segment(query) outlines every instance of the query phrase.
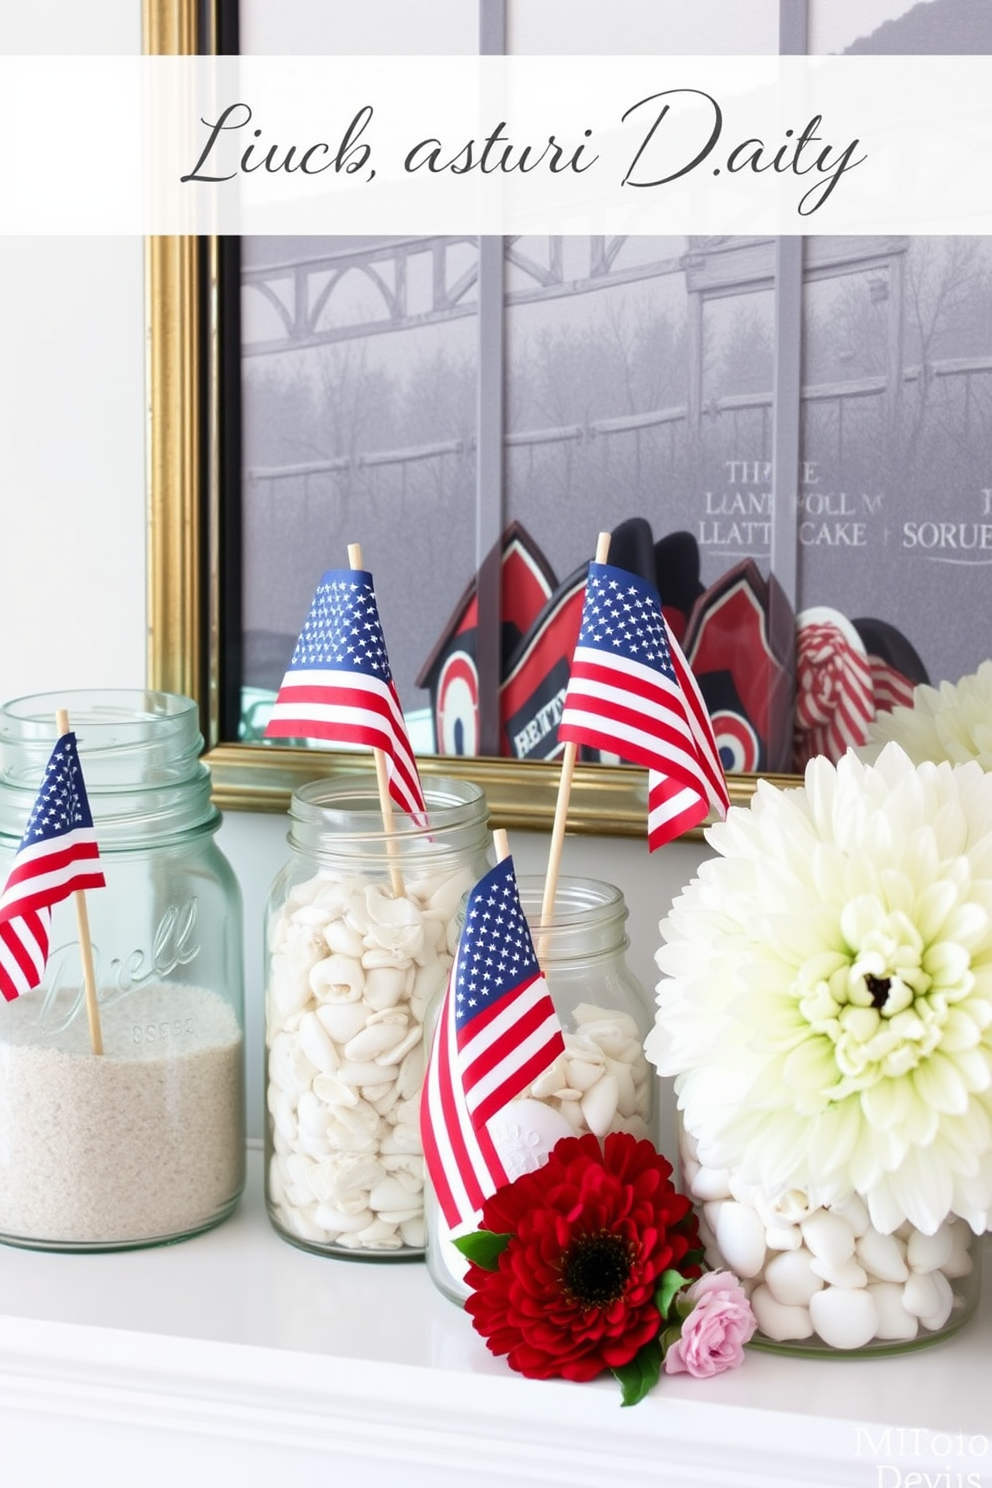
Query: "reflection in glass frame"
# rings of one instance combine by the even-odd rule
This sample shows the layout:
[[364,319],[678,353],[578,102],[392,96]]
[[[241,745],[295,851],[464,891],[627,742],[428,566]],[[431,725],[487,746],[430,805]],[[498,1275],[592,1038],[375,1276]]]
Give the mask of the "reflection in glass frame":
[[[156,684],[192,693],[202,702],[218,800],[228,806],[283,809],[290,788],[315,774],[365,766],[364,758],[231,743],[238,727],[222,720],[226,666],[237,663],[241,640],[223,618],[235,611],[242,564],[241,541],[229,517],[240,499],[241,463],[224,428],[232,423],[220,371],[233,352],[225,342],[225,318],[237,303],[240,285],[225,240],[158,240],[149,243],[151,430],[151,678]],[[798,469],[800,409],[799,326],[814,298],[802,301],[801,240],[780,240],[774,273],[780,325],[792,326],[775,346],[776,389],[770,464],[777,470]],[[540,827],[551,823],[558,773],[556,764],[445,756],[424,758],[424,774],[468,774],[485,786],[495,818],[506,825]],[[642,835],[644,828],[644,781],[641,772],[617,766],[588,766],[578,772],[570,821],[577,830]],[[215,31],[225,8],[209,6],[208,29],[197,29],[192,0],[146,0],[148,50],[232,50]],[[770,552],[771,567],[791,604],[796,600],[796,535],[784,523],[779,554]],[[749,799],[754,777],[732,776],[734,800]],[[870,300],[882,302],[878,268],[867,286]],[[781,502],[769,497],[776,512],[786,508],[789,492]],[[709,400],[717,409],[719,388]]]

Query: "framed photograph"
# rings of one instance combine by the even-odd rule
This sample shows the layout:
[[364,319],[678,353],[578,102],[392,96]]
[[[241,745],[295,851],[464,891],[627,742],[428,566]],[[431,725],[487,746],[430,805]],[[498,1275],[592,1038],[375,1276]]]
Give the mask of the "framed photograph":
[[[748,799],[757,775],[792,776],[814,752],[838,753],[864,736],[874,712],[908,700],[916,682],[958,678],[992,651],[983,601],[992,559],[989,451],[992,446],[992,256],[988,240],[957,238],[439,238],[276,238],[148,241],[152,408],[152,678],[201,700],[218,800],[228,806],[282,809],[292,786],[323,772],[365,767],[364,757],[262,742],[263,726],[321,571],[344,564],[348,542],[359,541],[374,577],[394,675],[424,773],[468,773],[485,786],[495,818],[513,827],[550,825],[557,786],[557,727],[587,562],[600,530],[611,530],[613,560],[653,580],[705,694],[736,801]],[[333,37],[313,35],[313,6],[209,5],[150,3],[149,50],[257,50],[330,49]],[[645,781],[640,771],[593,758],[578,768],[569,823],[580,831],[644,832]],[[833,3],[829,17],[788,0],[754,0],[752,21],[776,32],[782,50],[843,50],[865,44],[869,8]],[[532,10],[481,1],[477,37],[540,50]],[[422,4],[454,50],[471,5]],[[910,8],[878,0],[880,34]],[[363,51],[369,38],[348,32],[339,14],[337,41]],[[657,29],[668,8],[654,4],[640,18]]]

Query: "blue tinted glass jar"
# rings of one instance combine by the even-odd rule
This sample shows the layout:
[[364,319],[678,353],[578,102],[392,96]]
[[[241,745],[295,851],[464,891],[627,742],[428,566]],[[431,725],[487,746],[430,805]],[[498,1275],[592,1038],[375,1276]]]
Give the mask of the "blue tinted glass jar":
[[53,907],[48,961],[42,984],[0,1007],[0,1239],[9,1243],[56,1250],[106,1250],[174,1241],[214,1225],[231,1213],[243,1189],[245,1138],[243,1062],[242,912],[239,886],[214,840],[221,817],[211,802],[196,706],[189,698],[157,692],[106,690],[21,698],[0,707],[0,874],[5,882],[56,739],[55,709],[65,707],[76,739],[107,886],[86,893],[103,1053],[94,1054],[86,1014],[78,927],[72,901]]

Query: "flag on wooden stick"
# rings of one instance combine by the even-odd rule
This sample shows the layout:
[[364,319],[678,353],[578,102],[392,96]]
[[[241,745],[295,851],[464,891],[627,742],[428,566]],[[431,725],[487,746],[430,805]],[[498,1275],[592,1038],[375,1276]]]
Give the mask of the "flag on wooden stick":
[[46,767],[45,776],[0,900],[0,992],[8,1002],[41,984],[48,958],[52,906],[79,891],[106,885],[99,863],[99,850],[81,768],[75,734],[67,731],[59,738]]
[[564,1038],[551,996],[536,959],[529,928],[521,906],[511,857],[505,857],[477,883],[467,899],[465,920],[433,1038],[421,1104],[421,1129],[426,1165],[444,1218],[451,1230],[472,1223],[486,1198],[509,1180],[488,1124],[564,1051]]
[[624,759],[649,770],[648,841],[652,850],[702,822],[712,808],[723,816],[730,805],[726,782],[705,702],[688,665],[665,620],[657,590],[643,578],[606,563],[591,562],[582,617],[559,728],[559,739],[619,754]]
[[389,665],[370,572],[357,568],[327,571],[321,579],[277,697],[266,733],[266,737],[307,737],[378,750],[385,756],[391,799],[404,811],[414,814],[427,811],[422,786]]

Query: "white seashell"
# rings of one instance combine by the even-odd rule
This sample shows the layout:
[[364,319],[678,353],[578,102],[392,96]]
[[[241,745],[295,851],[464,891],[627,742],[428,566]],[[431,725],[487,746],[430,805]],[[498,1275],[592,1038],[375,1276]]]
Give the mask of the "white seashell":
[[637,1104],[635,1087],[630,1065],[621,1061],[607,1058],[607,1072],[616,1079],[618,1088],[617,1110],[621,1116],[633,1115]]
[[730,1190],[728,1182],[728,1170],[698,1166],[689,1186],[693,1197],[703,1201],[716,1200],[730,1197]]
[[920,1315],[920,1324],[930,1331],[936,1331],[943,1327],[950,1316],[954,1302],[954,1295],[950,1283],[940,1271],[936,1271],[929,1274],[936,1287],[939,1295],[937,1308]]
[[851,1289],[829,1286],[813,1295],[809,1304],[811,1320],[816,1332],[825,1343],[832,1347],[842,1349],[856,1349],[862,1347],[876,1335],[878,1326],[878,1312],[873,1298],[868,1289]]
[[333,1234],[356,1233],[364,1229],[375,1219],[371,1210],[367,1208],[351,1213],[347,1213],[330,1204],[318,1204],[314,1216],[316,1223],[325,1230]]
[[802,1247],[802,1234],[799,1226],[767,1226],[765,1233],[765,1241],[769,1249],[777,1251],[793,1251]]
[[423,1206],[422,1202],[415,1206],[393,1211],[382,1210],[377,1212],[378,1219],[394,1227],[398,1228],[402,1223],[417,1217],[423,1213]]
[[332,954],[315,964],[309,972],[309,985],[315,997],[324,1002],[353,1002],[360,999],[365,979],[365,972],[360,962],[350,957],[337,954]]
[[396,1226],[378,1218],[358,1233],[357,1238],[364,1247],[372,1249],[399,1249],[402,1243]]
[[610,1131],[622,1131],[634,1136],[636,1140],[650,1140],[652,1135],[647,1123],[640,1115],[636,1114],[628,1117],[617,1118],[611,1126]]
[[341,1063],[338,1073],[338,1078],[346,1085],[357,1087],[382,1083],[382,1068],[371,1060],[358,1061],[345,1058]]
[[909,1273],[898,1242],[894,1236],[882,1234],[873,1228],[869,1228],[857,1241],[855,1251],[858,1262],[864,1267],[870,1278],[887,1283],[900,1283],[906,1280]]
[[812,1268],[829,1286],[852,1289],[862,1288],[867,1285],[868,1277],[863,1267],[852,1257],[839,1264],[833,1264],[821,1257],[814,1257],[811,1263]]
[[276,1087],[270,1086],[267,1099],[267,1104],[276,1128],[291,1147],[296,1143],[298,1132],[295,1102],[285,1092],[279,1091]]
[[359,961],[363,951],[363,937],[341,918],[335,918],[324,926],[323,935],[328,948],[333,953],[338,953]]
[[760,1271],[764,1263],[766,1251],[763,1225],[757,1213],[751,1208],[732,1200],[706,1207],[717,1211],[713,1227],[719,1249],[727,1267],[743,1278],[755,1277]]
[[869,1284],[868,1290],[875,1303],[878,1315],[877,1338],[888,1340],[908,1340],[914,1338],[918,1331],[918,1319],[907,1311],[903,1303],[903,1287],[893,1280]]
[[[279,1088],[288,1092],[298,1092],[309,1088],[317,1069],[317,1065],[308,1058],[297,1037],[286,1032],[280,1032],[274,1037],[268,1058],[268,1078]],[[304,1019],[310,1014],[304,1014]]]
[[908,1238],[906,1259],[911,1271],[928,1272],[944,1268],[951,1259],[955,1248],[953,1232],[948,1224],[942,1223],[933,1235],[926,1235],[915,1229]]
[[412,1097],[421,1087],[424,1074],[425,1053],[423,1043],[418,1041],[403,1058],[398,1070],[397,1079],[397,1088],[401,1097],[405,1099]]
[[343,1046],[366,1024],[370,1010],[362,1000],[352,1002],[326,1002],[316,1006],[315,1015],[325,1030],[336,1045]]
[[304,1014],[298,1033],[299,1046],[312,1066],[324,1073],[333,1073],[339,1065],[339,1058],[333,1043],[324,1026],[313,1010]]
[[840,1217],[826,1210],[818,1210],[803,1221],[801,1226],[805,1243],[815,1256],[835,1268],[854,1256],[855,1238],[851,1229]]
[[322,1137],[326,1135],[328,1119],[327,1105],[312,1091],[305,1091],[300,1096],[297,1108],[297,1116],[300,1132]]
[[391,965],[367,968],[363,997],[373,1010],[379,1010],[396,1006],[405,995],[407,987],[407,970]]
[[374,1211],[391,1210],[409,1210],[412,1206],[410,1193],[395,1175],[386,1175],[370,1190],[368,1198],[369,1205]]
[[843,1204],[831,1205],[831,1211],[845,1222],[857,1239],[869,1232],[870,1220],[867,1207],[857,1194],[853,1194]]
[[970,1274],[974,1265],[970,1251],[972,1233],[967,1222],[961,1219],[956,1219],[948,1224],[951,1231],[953,1247],[951,1256],[942,1268],[945,1276],[949,1278],[959,1278]]
[[[400,1099],[400,1094],[395,1080],[385,1087],[363,1087],[363,1098],[369,1101],[380,1116],[388,1117]],[[373,1094],[373,1090],[383,1092],[380,1094]]]
[[278,1208],[285,1200],[285,1185],[283,1179],[283,1166],[277,1153],[270,1158],[268,1170],[268,1191],[270,1202]]
[[305,1007],[311,999],[311,991],[306,972],[294,966],[285,955],[278,953],[271,957],[270,964],[269,995],[281,1019]]
[[287,1227],[301,1239],[314,1243],[323,1243],[326,1238],[325,1230],[316,1220],[316,1205],[306,1207],[289,1207],[282,1211]]
[[358,1103],[359,1096],[355,1085],[347,1084],[336,1075],[316,1075],[313,1084],[313,1092],[326,1106],[335,1110],[345,1106],[355,1107]]
[[422,1153],[419,1129],[401,1123],[391,1128],[388,1134],[382,1139],[381,1150],[383,1154],[410,1153]]
[[936,1279],[938,1275],[945,1281],[941,1273],[930,1273],[912,1272],[903,1287],[903,1303],[907,1311],[914,1316],[921,1318],[935,1314],[941,1308],[943,1295]]
[[584,1027],[589,1024],[596,1025],[604,1023],[618,1030],[626,1037],[640,1042],[641,1034],[636,1022],[629,1014],[619,1010],[606,1009],[590,1004],[581,1003],[573,1010],[572,1017],[576,1025]]
[[[584,1059],[572,1059],[564,1062],[563,1078],[560,1083],[584,1093],[590,1089],[604,1074],[606,1066],[604,1061],[598,1064],[588,1062]],[[534,1094],[539,1095],[535,1082]]]
[[617,1079],[610,1075],[605,1075],[581,1097],[582,1114],[591,1132],[601,1138],[608,1132],[618,1110],[619,1092]]
[[822,1277],[813,1270],[811,1253],[804,1248],[799,1250],[787,1251],[776,1254],[765,1267],[764,1283],[778,1302],[791,1306],[807,1307],[810,1299],[814,1293],[822,1289],[824,1282]]
[[817,1212],[818,1206],[811,1204],[808,1196],[802,1189],[789,1189],[778,1194],[768,1201],[770,1212],[778,1221],[793,1224],[802,1222]]
[[[344,1052],[347,1062],[364,1063],[374,1063],[378,1056],[385,1054],[394,1047],[404,1038],[406,1032],[405,1017],[402,1023],[388,1023],[370,1024],[354,1036],[345,1047]],[[377,1077],[381,1081],[382,1077],[380,1069]],[[376,1077],[372,1076],[373,1084]]]
[[777,1299],[767,1285],[759,1285],[752,1292],[749,1300],[760,1330],[767,1337],[775,1341],[802,1340],[811,1337],[813,1330],[809,1309],[803,1306],[784,1304]]
[[585,1134],[588,1130],[584,1118],[581,1105],[578,1099],[569,1099],[554,1104],[551,1108],[558,1112],[568,1124],[573,1134]]
[[412,1249],[423,1249],[425,1242],[425,1223],[423,1215],[401,1222],[399,1227],[402,1240],[404,1245]]
[[391,1068],[401,1063],[410,1052],[421,1047],[423,1039],[423,1029],[421,1025],[415,1023],[394,1046],[376,1057],[376,1063],[386,1068]]

